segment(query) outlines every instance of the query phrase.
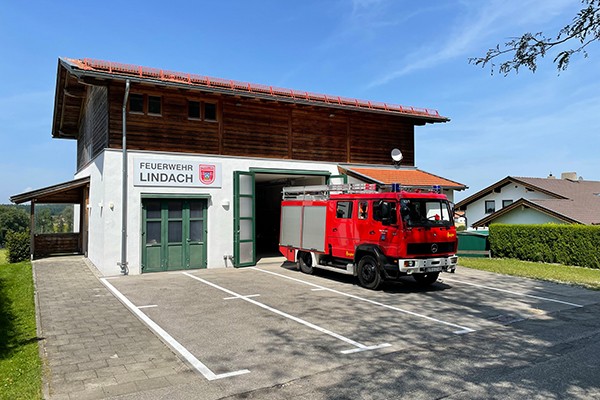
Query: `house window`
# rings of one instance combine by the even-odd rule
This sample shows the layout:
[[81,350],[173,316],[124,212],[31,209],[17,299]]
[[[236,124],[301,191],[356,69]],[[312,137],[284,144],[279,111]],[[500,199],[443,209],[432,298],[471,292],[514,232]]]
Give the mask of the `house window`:
[[148,96],[148,114],[160,115],[161,113],[161,97],[157,96]]
[[339,201],[337,203],[336,216],[337,218],[348,219],[352,217],[352,207],[353,203],[350,201]]
[[188,119],[215,122],[217,121],[217,104],[213,103],[193,100],[188,100]]
[[490,214],[495,212],[495,201],[493,200],[486,200],[485,203],[485,212],[486,214]]
[[201,117],[200,106],[200,102],[198,101],[188,101],[188,118],[193,119],[200,119]]
[[132,112],[140,113],[144,113],[144,96],[141,94],[130,94],[129,101],[129,111]]
[[502,203],[502,207],[504,208],[512,204],[513,202],[513,200],[503,200]]
[[217,105],[214,103],[204,103],[204,120],[211,121],[216,121],[217,119]]

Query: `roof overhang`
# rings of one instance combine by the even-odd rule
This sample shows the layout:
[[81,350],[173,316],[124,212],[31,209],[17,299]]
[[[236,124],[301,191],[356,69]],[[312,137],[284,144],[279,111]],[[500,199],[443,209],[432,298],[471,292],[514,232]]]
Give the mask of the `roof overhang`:
[[523,181],[514,177],[508,176],[494,184],[489,186],[466,198],[456,204],[456,210],[463,210],[463,207],[484,197],[490,194],[496,190],[508,185],[512,183],[516,183],[523,186],[528,189],[537,191],[558,199],[567,199],[566,197],[559,195],[555,193]]
[[31,201],[37,203],[72,204],[81,203],[83,199],[83,188],[88,186],[90,181],[89,177],[79,179],[70,181],[39,189],[16,195],[10,197],[10,201],[16,204],[19,204]]
[[569,224],[581,224],[581,222],[549,209],[541,205],[527,199],[521,198],[515,202],[491,214],[472,224],[473,228],[488,226],[496,219],[511,212],[516,209],[522,207],[526,207],[537,211],[541,213],[545,214]]
[[414,167],[408,167],[394,168],[379,166],[368,166],[346,165],[341,165],[337,166],[340,173],[345,174],[369,183],[374,183],[382,185],[396,183],[408,186],[439,186],[443,189],[460,191],[468,188],[466,185],[420,170]]
[[[59,58],[53,132],[53,137],[61,137],[72,138],[72,134],[61,132],[60,128],[62,111],[60,106],[67,104],[62,86],[68,83],[69,77],[75,78],[80,84],[82,88],[89,84],[105,85],[112,80],[122,81],[129,80],[133,83],[152,85],[246,98],[274,101],[334,109],[382,114],[410,119],[416,125],[424,125],[428,123],[438,123],[451,121],[448,117],[441,116],[437,111],[423,108],[409,107],[313,93],[269,86],[209,77],[118,63],[86,59],[77,59]],[[77,100],[80,95],[79,91],[74,90],[73,96]]]

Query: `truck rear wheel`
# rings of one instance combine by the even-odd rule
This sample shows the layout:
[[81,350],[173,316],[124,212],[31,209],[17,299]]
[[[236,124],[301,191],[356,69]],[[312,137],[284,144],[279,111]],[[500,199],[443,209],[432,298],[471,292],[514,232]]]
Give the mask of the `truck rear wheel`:
[[413,274],[413,277],[418,284],[422,286],[428,286],[436,282],[439,276],[439,272],[434,272],[436,273],[431,273]]
[[358,268],[357,272],[360,285],[366,288],[376,290],[380,285],[382,281],[379,271],[377,260],[373,257],[369,255],[364,255],[360,260],[358,264]]
[[310,253],[304,252],[299,252],[298,255],[298,261],[299,267],[302,272],[306,274],[313,274],[314,270],[312,266],[312,257]]

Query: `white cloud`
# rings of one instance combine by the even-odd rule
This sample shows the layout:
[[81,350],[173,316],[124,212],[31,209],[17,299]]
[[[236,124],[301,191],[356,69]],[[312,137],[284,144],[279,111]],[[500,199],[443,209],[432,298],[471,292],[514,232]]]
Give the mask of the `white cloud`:
[[383,85],[395,79],[423,69],[433,68],[447,61],[461,56],[468,57],[470,52],[477,54],[492,46],[496,43],[506,39],[506,37],[496,37],[503,32],[509,32],[516,37],[521,34],[526,25],[536,25],[540,23],[549,21],[566,10],[572,8],[573,2],[569,0],[560,0],[541,2],[533,0],[525,1],[507,1],[474,2],[468,1],[462,2],[463,11],[457,20],[452,21],[453,25],[449,28],[448,37],[440,46],[432,46],[420,47],[406,56],[399,62],[400,67],[386,73],[369,83],[366,87],[371,88]]

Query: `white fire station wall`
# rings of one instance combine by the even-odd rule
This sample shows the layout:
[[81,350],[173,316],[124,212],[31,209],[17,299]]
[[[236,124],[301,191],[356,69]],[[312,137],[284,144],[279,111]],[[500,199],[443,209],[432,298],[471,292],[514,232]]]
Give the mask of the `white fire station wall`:
[[[256,159],[229,157],[199,156],[191,154],[184,154],[128,151],[128,213],[127,260],[130,274],[139,274],[141,261],[141,226],[142,222],[141,199],[142,195],[175,195],[183,197],[187,195],[209,195],[207,215],[207,268],[225,267],[224,256],[233,254],[233,179],[234,171],[248,171],[252,168],[321,171],[327,171],[334,175],[338,174],[337,163],[317,163],[301,161]],[[121,192],[122,188],[121,151],[107,149],[77,174],[74,178],[90,177],[88,258],[106,276],[120,274],[121,244]],[[200,163],[220,163],[222,167],[222,188],[166,187],[152,187],[134,186],[134,162],[135,158],[147,160],[164,161],[194,160]]]

